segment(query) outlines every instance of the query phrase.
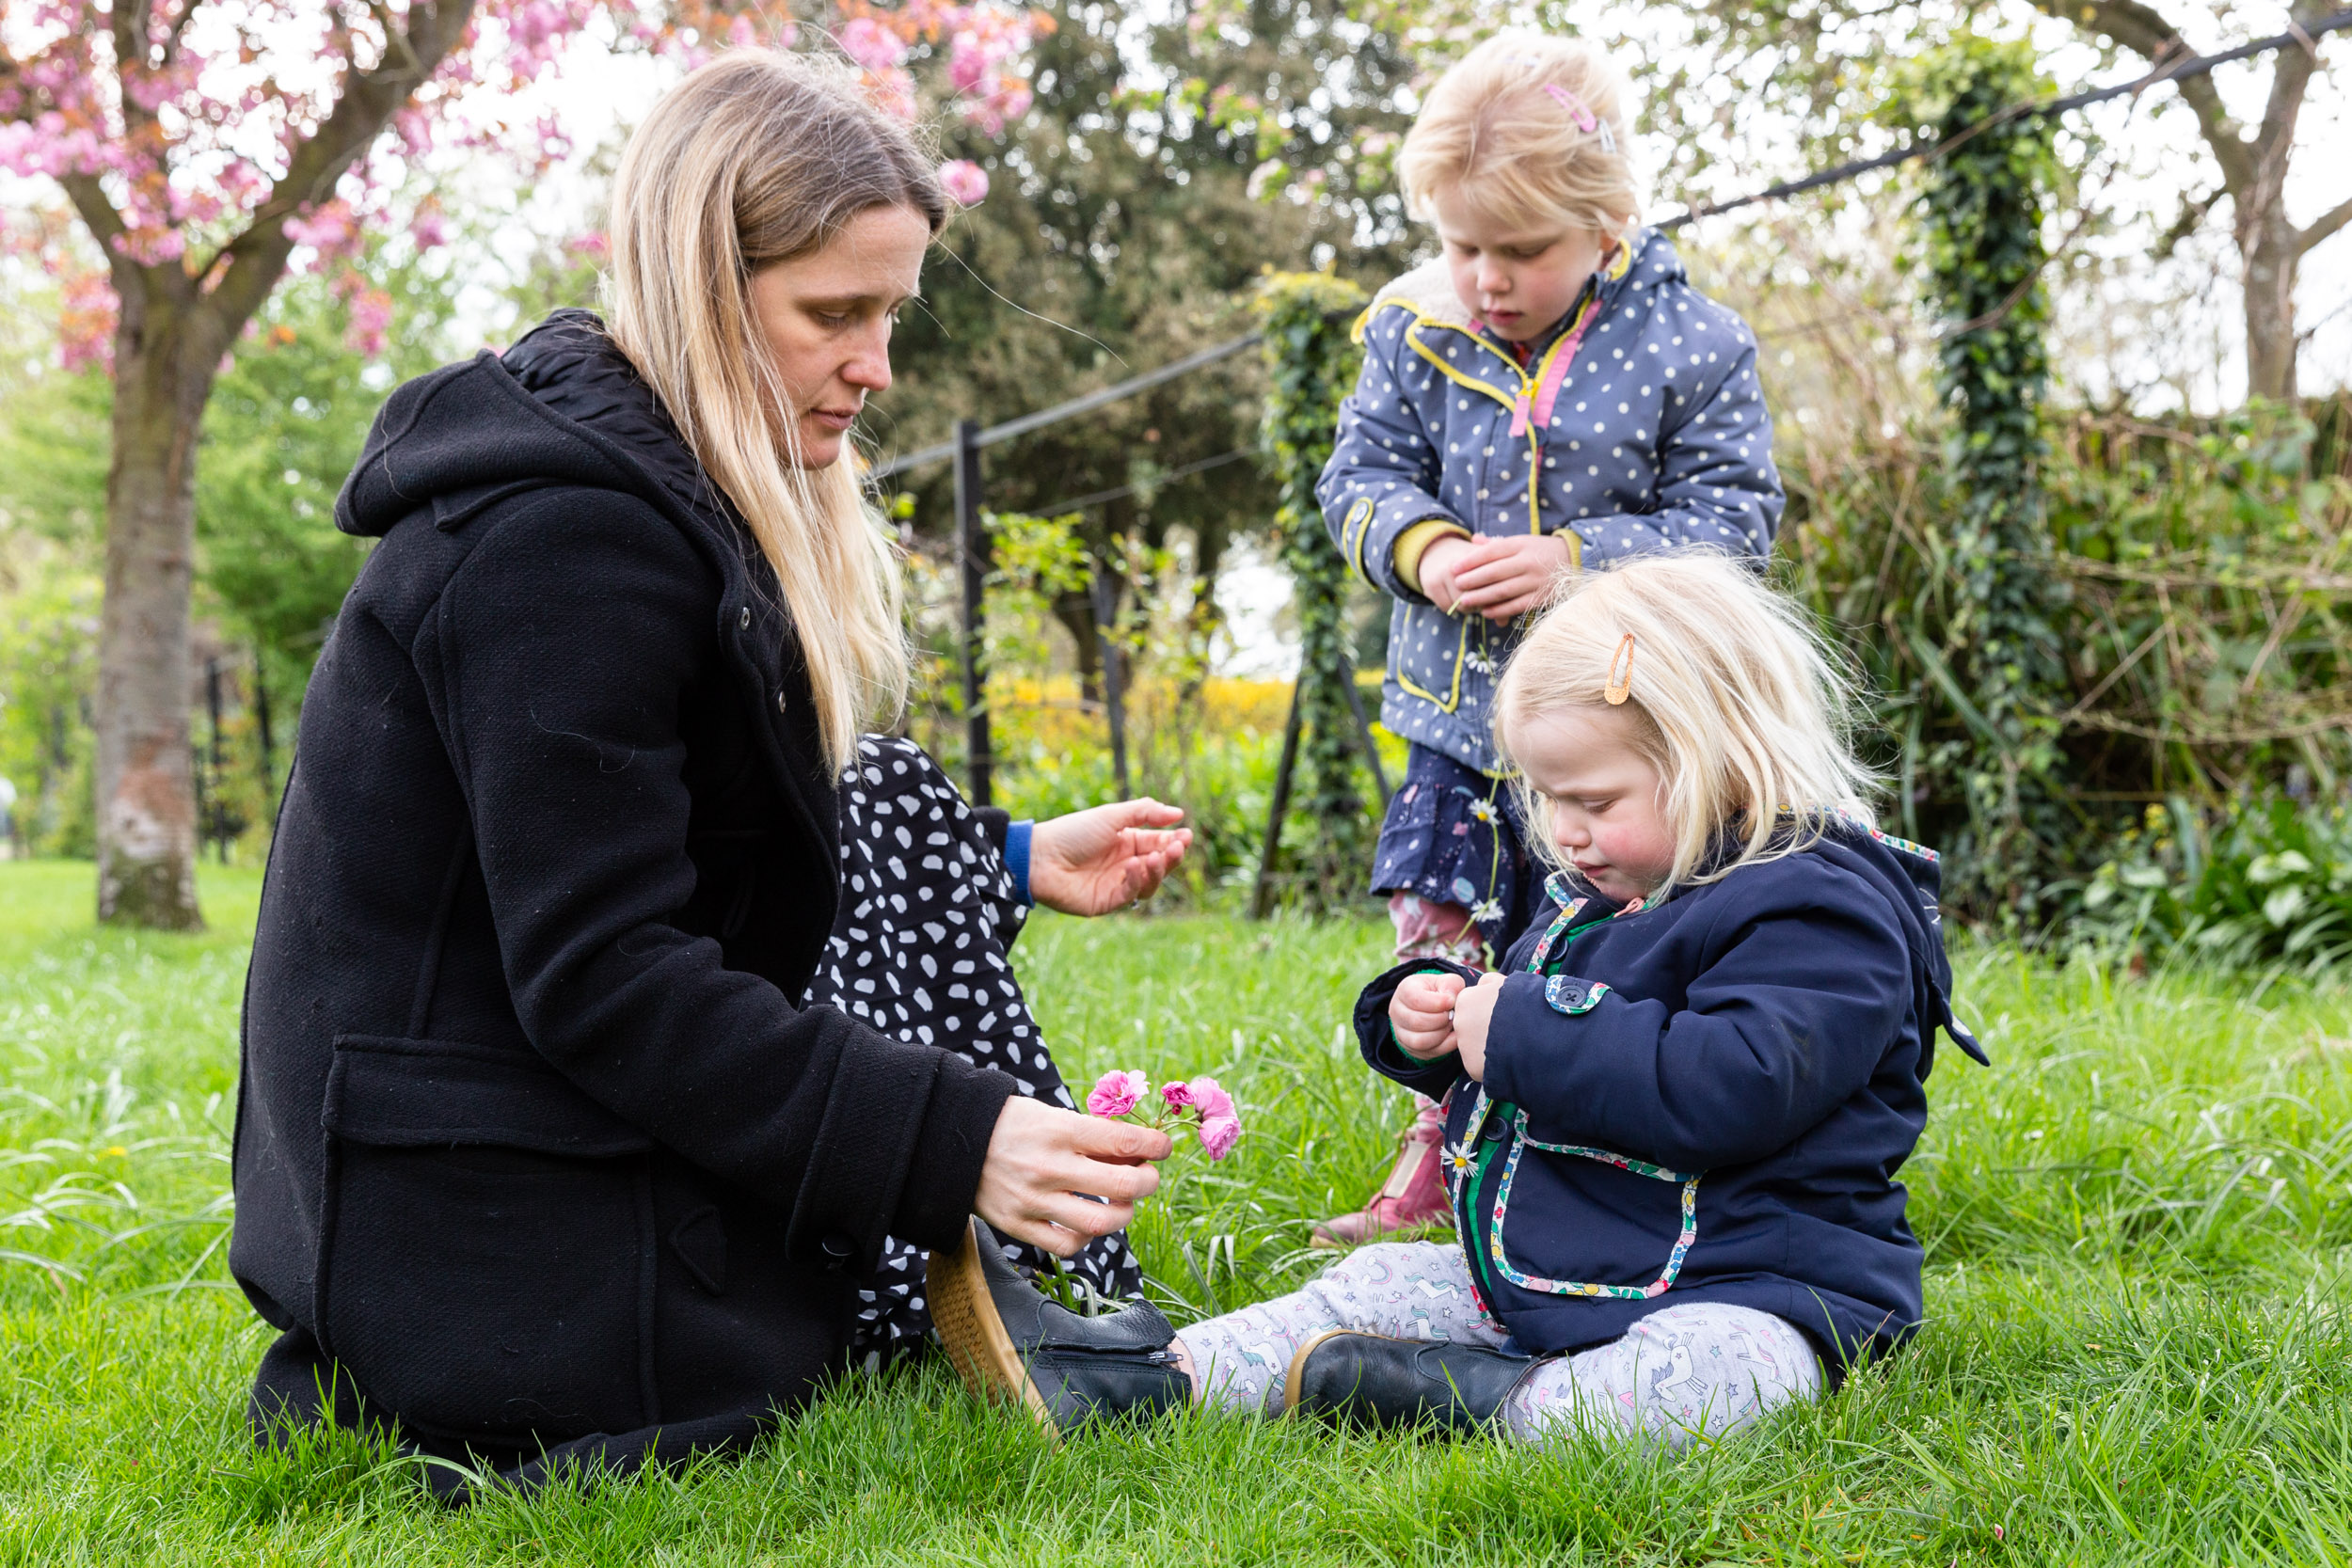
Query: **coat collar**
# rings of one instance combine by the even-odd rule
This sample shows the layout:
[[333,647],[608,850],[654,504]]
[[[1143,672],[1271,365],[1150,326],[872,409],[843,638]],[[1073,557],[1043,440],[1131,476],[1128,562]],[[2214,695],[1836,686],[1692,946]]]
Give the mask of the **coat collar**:
[[[1412,333],[1457,332],[1484,353],[1462,373],[1473,375],[1485,371],[1484,385],[1516,391],[1526,375],[1510,351],[1482,328],[1454,292],[1449,271],[1440,257],[1411,270],[1383,286],[1357,322],[1353,335],[1359,342],[1374,316],[1384,309],[1400,309],[1413,316]],[[1577,317],[1587,297],[1594,299],[1594,320],[1614,309],[1629,289],[1638,265],[1649,265],[1678,277],[1684,276],[1670,241],[1654,230],[1643,230],[1619,245],[1568,314],[1546,333],[1545,345],[1552,344]],[[1422,341],[1415,342],[1426,357],[1430,351]]]

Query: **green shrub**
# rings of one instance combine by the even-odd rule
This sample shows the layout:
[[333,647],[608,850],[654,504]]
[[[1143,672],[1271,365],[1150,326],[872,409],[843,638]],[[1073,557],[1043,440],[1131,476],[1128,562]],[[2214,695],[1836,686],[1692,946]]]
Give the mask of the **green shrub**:
[[2247,804],[2210,832],[2185,802],[2153,805],[2078,889],[2078,916],[2065,944],[2100,958],[2137,962],[2168,958],[2236,968],[2273,966],[2316,974],[2352,956],[2352,810],[2342,804],[2313,805],[2273,795]]
[[[2351,782],[2352,684],[2352,476],[2315,470],[2312,421],[2298,410],[2260,405],[2216,420],[2165,424],[2088,412],[2054,420],[2042,475],[2050,541],[2045,565],[2068,589],[2056,624],[2067,681],[2050,727],[2068,762],[2059,816],[2037,822],[2049,843],[2026,928],[2065,937],[2104,865],[2112,879],[2152,842],[2143,814],[2160,804],[2167,820],[2199,821],[2217,846],[2266,832],[2269,808],[2242,805],[2300,789],[2326,806]],[[1874,693],[1878,732],[1866,742],[1897,784],[1887,816],[1907,834],[1966,857],[1971,776],[2001,743],[1956,659],[1956,501],[1947,475],[1915,434],[1861,443],[1834,468],[1791,463],[1792,519],[1780,546],[1783,578],[1833,627]],[[2014,914],[1994,877],[1957,876],[1961,911],[1979,920]]]

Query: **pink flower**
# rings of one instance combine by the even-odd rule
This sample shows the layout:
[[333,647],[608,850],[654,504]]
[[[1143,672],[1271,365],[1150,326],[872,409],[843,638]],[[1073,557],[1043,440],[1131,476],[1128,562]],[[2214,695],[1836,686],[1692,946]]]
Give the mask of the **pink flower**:
[[1181,1111],[1193,1103],[1189,1085],[1182,1081],[1174,1081],[1163,1085],[1161,1092],[1163,1099],[1169,1109]]
[[961,207],[969,208],[977,205],[985,198],[989,189],[989,181],[985,172],[973,161],[959,159],[942,165],[938,171],[939,180],[946,194]]
[[912,120],[916,115],[915,86],[912,73],[901,66],[879,71],[866,71],[861,73],[861,84],[869,102],[879,110],[895,118]]
[[907,53],[906,44],[895,34],[871,17],[858,17],[846,24],[837,37],[844,54],[869,71],[882,72],[900,65]]
[[1198,1132],[1204,1151],[1212,1162],[1220,1161],[1231,1151],[1241,1134],[1241,1127],[1237,1117],[1230,1116],[1204,1117]]
[[1221,1119],[1237,1120],[1237,1110],[1230,1095],[1212,1078],[1200,1077],[1191,1080],[1187,1085],[1187,1104],[1197,1111],[1204,1124],[1209,1121]]
[[1150,1085],[1141,1071],[1114,1069],[1103,1075],[1089,1093],[1086,1102],[1088,1113],[1095,1117],[1113,1117],[1124,1116],[1150,1093]]

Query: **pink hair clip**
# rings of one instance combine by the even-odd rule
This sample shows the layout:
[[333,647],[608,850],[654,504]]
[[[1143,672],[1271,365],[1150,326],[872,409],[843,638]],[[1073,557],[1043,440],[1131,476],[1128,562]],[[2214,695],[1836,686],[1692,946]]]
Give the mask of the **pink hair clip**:
[[1601,119],[1572,91],[1560,84],[1549,82],[1542,84],[1542,90],[1567,111],[1580,131],[1588,135],[1598,133],[1604,150],[1613,153],[1617,150],[1613,130],[1606,121]]

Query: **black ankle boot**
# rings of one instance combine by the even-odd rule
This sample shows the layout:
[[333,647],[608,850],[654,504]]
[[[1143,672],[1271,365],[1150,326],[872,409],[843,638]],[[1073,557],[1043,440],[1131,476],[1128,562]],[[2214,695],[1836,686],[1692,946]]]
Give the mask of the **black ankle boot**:
[[1493,1424],[1511,1392],[1542,1363],[1539,1358],[1452,1342],[1400,1339],[1347,1330],[1329,1330],[1312,1337],[1294,1355],[1285,1381],[1285,1410],[1375,1427],[1415,1425],[1429,1422],[1463,1433]]
[[1094,1417],[1152,1414],[1187,1403],[1192,1389],[1168,1347],[1175,1332],[1159,1309],[1140,1300],[1104,1317],[1082,1318],[1046,1297],[1012,1268],[989,1227],[975,1215],[961,1247],[930,1255],[925,1291],[932,1322],[954,1365],[976,1394],[1016,1401],[1050,1430],[1066,1430]]

